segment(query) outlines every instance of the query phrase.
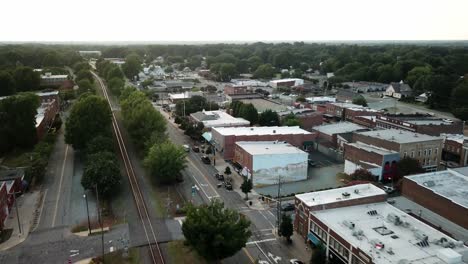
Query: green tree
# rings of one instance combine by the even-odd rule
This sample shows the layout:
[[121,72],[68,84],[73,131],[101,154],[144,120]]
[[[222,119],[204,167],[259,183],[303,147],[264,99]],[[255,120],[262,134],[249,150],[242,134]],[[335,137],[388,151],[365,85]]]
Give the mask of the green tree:
[[289,215],[283,214],[279,230],[279,234],[284,237],[285,237],[288,242],[291,242],[291,238],[290,238],[293,234],[293,225],[291,217]]
[[125,82],[123,79],[119,78],[113,78],[108,82],[108,86],[113,94],[117,96],[120,96],[121,93],[124,88],[125,84]]
[[365,169],[361,168],[356,170],[351,174],[349,176],[350,181],[369,181],[373,182],[376,181],[376,178],[372,173]]
[[300,95],[302,96],[298,96],[296,99],[296,102],[305,103],[307,101],[305,97],[306,96]]
[[254,105],[250,103],[248,104],[243,104],[240,108],[240,117],[241,117],[249,121],[252,126],[258,122],[258,113],[257,109],[253,106]]
[[89,156],[96,153],[104,151],[105,152],[114,152],[115,149],[114,140],[110,137],[99,135],[93,138],[87,143],[85,152],[87,156]]
[[134,53],[127,55],[125,62],[122,66],[122,70],[127,78],[133,80],[135,76],[137,76],[139,72],[140,72],[142,68],[141,63],[141,59],[139,55]]
[[186,167],[186,153],[182,147],[176,145],[169,141],[160,144],[156,144],[152,146],[149,150],[147,155],[144,161],[145,166],[149,169],[153,179],[156,182],[160,182],[166,184],[174,183],[180,175],[182,170]]
[[270,64],[265,64],[258,66],[258,67],[253,74],[254,78],[264,79],[268,79],[273,77],[274,76],[276,71],[274,67]]
[[225,174],[229,176],[229,174],[230,176],[232,172],[231,171],[231,170],[229,166],[226,166],[224,173]]
[[78,87],[78,91],[77,91],[79,95],[89,92],[90,93],[94,93],[94,87],[92,83],[86,78],[77,82]]
[[396,178],[399,179],[405,176],[415,174],[422,173],[425,171],[424,170],[421,166],[418,160],[413,158],[408,157],[404,157],[397,162],[397,169]]
[[312,254],[312,256],[310,260],[310,264],[324,264],[328,262],[327,260],[325,247],[324,247],[322,243],[320,243],[313,249]]
[[304,73],[300,68],[299,70],[298,68],[294,70],[293,77],[296,78],[303,78]]
[[121,69],[116,65],[111,64],[109,67],[105,76],[107,78],[104,78],[108,81],[112,80],[114,78],[124,79],[125,76],[124,75]]
[[40,76],[38,72],[34,72],[32,68],[28,67],[17,67],[14,72],[13,75],[14,81],[16,85],[16,90],[19,91],[31,91],[38,90],[40,87]]
[[468,120],[468,80],[465,80],[461,82],[453,89],[451,99],[451,108],[452,112],[456,117],[461,119],[462,120]]
[[210,68],[211,72],[215,73],[217,77],[217,80],[224,82],[228,82],[229,81],[233,78],[237,76],[237,69],[235,64],[231,63],[214,63]]
[[187,209],[187,215],[182,227],[182,231],[186,240],[186,244],[196,251],[201,256],[207,260],[216,262],[222,259],[232,256],[246,245],[247,240],[251,235],[249,228],[251,222],[244,217],[240,215],[237,211],[225,208],[223,203],[217,200],[212,200],[210,204],[198,206],[189,205]]
[[244,180],[240,187],[242,191],[246,196],[245,195],[245,200],[248,200],[248,193],[250,193],[253,187],[252,180],[247,177],[244,177]]
[[65,140],[67,144],[72,144],[73,148],[77,150],[85,148],[87,143],[91,141],[91,139],[99,135],[106,136],[111,134],[111,112],[108,104],[106,100],[100,97],[92,95],[82,97],[75,103],[70,111],[70,114],[66,122],[65,133]]
[[279,126],[280,124],[280,122],[279,117],[277,113],[272,111],[273,110],[266,110],[259,115],[258,120],[258,124],[261,126]]
[[81,183],[84,188],[90,190],[94,190],[95,186],[97,185],[99,193],[105,198],[109,198],[115,194],[119,187],[121,183],[121,179],[120,170],[115,154],[107,151],[102,151],[88,156]]
[[0,71],[0,96],[6,96],[14,94],[16,91],[15,82],[12,75],[7,71]]
[[90,65],[86,62],[84,61],[80,61],[82,62],[78,62],[74,64],[72,68],[73,68],[74,72],[78,73],[79,72],[82,70],[89,70],[91,69]]
[[300,126],[302,125],[301,120],[296,117],[293,113],[289,113],[291,114],[286,115],[281,122],[282,126]]
[[82,80],[87,80],[91,83],[95,82],[94,81],[94,78],[92,74],[89,70],[83,69],[77,73],[75,79],[75,80],[77,83]]
[[33,146],[37,142],[36,121],[37,109],[40,105],[40,100],[37,95],[30,93],[23,93],[0,100],[0,153],[4,153],[13,149],[14,148],[28,148]]
[[358,105],[360,105],[366,107],[368,106],[366,99],[362,96],[358,96],[354,98],[353,97],[352,103]]

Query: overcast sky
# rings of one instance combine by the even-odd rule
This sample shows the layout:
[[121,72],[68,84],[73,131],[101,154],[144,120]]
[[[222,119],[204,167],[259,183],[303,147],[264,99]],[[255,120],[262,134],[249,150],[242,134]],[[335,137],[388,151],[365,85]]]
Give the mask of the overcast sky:
[[334,40],[468,40],[468,0],[166,0],[74,0],[1,0],[0,33],[0,41],[227,41]]

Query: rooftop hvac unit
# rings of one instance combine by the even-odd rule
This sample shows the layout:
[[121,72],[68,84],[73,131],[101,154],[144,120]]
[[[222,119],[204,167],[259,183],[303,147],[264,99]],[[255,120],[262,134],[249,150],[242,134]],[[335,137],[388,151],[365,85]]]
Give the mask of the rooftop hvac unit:
[[350,193],[346,192],[343,192],[342,195],[344,198],[349,198],[350,197]]
[[420,239],[422,241],[428,241],[428,236],[421,231],[417,229],[416,228],[413,232],[416,238]]
[[402,224],[402,222],[400,218],[400,217],[393,213],[389,213],[387,216],[388,221],[392,222],[393,223],[398,226]]
[[354,192],[355,194],[359,194],[360,190],[359,192],[359,189],[355,189]]
[[396,254],[394,253],[392,248],[390,246],[387,250],[387,253],[391,255],[392,255]]
[[353,229],[355,228],[355,224],[352,222],[345,220],[344,219],[343,224],[349,228],[349,229]]
[[372,216],[378,215],[377,211],[375,210],[371,210],[366,213]]

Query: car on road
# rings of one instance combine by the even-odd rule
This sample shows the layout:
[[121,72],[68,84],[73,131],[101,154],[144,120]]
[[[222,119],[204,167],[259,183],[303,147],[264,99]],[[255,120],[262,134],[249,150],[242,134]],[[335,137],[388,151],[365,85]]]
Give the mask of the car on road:
[[383,190],[387,193],[390,194],[394,192],[395,190],[393,187],[389,186],[383,186]]
[[295,208],[294,204],[290,203],[285,203],[287,204],[282,205],[282,210],[285,211],[294,211],[295,209]]
[[226,190],[233,190],[233,188],[231,182],[226,182],[225,185]]
[[207,156],[205,155],[201,157],[202,162],[206,164],[211,164],[211,159]]
[[293,264],[303,264],[305,263],[297,259],[290,259],[290,262],[288,263]]
[[189,145],[183,145],[184,150],[187,152],[191,151],[190,150],[190,149]]
[[443,122],[449,123],[453,123],[453,120],[445,118],[446,119],[442,119]]
[[308,161],[309,166],[314,167],[316,167],[318,165],[317,162],[314,161],[310,159]]
[[196,153],[200,152],[200,148],[198,146],[194,145],[193,147],[192,145],[192,151]]
[[216,179],[221,180],[219,181],[224,181],[224,175],[223,174],[215,173],[215,175],[214,175]]

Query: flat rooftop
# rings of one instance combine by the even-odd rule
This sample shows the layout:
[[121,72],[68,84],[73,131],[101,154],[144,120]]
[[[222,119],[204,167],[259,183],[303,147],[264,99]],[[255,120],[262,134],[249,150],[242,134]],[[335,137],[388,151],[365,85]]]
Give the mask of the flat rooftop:
[[345,133],[348,133],[360,130],[367,129],[369,129],[365,127],[354,123],[348,122],[338,122],[340,123],[336,123],[323,125],[313,127],[312,129],[324,134],[329,135]]
[[458,204],[468,209],[468,166],[463,168],[455,169],[449,169],[442,171],[406,176],[407,179],[412,181],[425,188],[426,188],[443,197],[450,200],[454,203]]
[[348,200],[356,199],[380,195],[386,195],[386,192],[376,186],[372,184],[361,184],[345,187],[332,189],[323,191],[313,192],[302,194],[296,195],[295,197],[300,200],[304,202],[307,206],[311,206],[322,205],[332,203],[343,200],[343,193],[347,193],[350,195],[345,199]]
[[282,135],[289,134],[313,134],[297,126],[284,126],[280,127],[276,126],[271,127],[221,127],[213,128],[213,130],[225,136],[234,135],[240,136],[241,135],[271,135],[278,134]]
[[[311,212],[312,214],[340,236],[353,245],[353,247],[359,248],[368,255],[372,257],[372,262],[377,264],[390,263],[434,264],[439,263],[463,263],[461,262],[447,262],[437,256],[442,253],[460,258],[467,250],[462,243],[457,241],[400,210],[385,202],[337,208]],[[453,244],[453,248],[446,248],[440,243],[441,239]],[[424,240],[427,236],[427,243],[422,246],[417,244]],[[348,227],[354,225],[353,228]]]
[[252,141],[254,142],[246,141],[240,141],[235,143],[242,148],[247,152],[252,155],[262,155],[269,154],[267,155],[284,154],[300,154],[305,155],[306,159],[308,157],[308,153],[307,153],[292,145],[286,142],[270,141]]
[[437,137],[408,131],[404,130],[390,129],[383,130],[379,130],[363,132],[357,132],[357,134],[363,135],[380,139],[393,142],[400,143],[400,144],[409,143],[421,142],[442,139],[441,137]]
[[310,102],[308,103],[321,102],[336,102],[336,98],[332,97],[321,96],[317,97],[310,97],[306,98],[306,101]]
[[191,116],[198,121],[203,123],[205,127],[234,126],[249,126],[250,122],[242,118],[237,118],[230,115],[225,112],[220,110],[215,111],[204,111],[193,113],[192,112]]
[[288,82],[295,81],[303,81],[303,79],[295,78],[285,78],[287,79],[272,80],[269,82],[274,83]]
[[244,104],[248,104],[250,103],[254,105],[258,112],[263,112],[267,110],[271,110],[275,112],[277,112],[284,111],[288,109],[288,106],[275,102],[271,101],[261,98],[254,98],[250,99],[241,99],[240,101],[244,103]]
[[381,155],[396,154],[400,154],[397,152],[392,150],[388,150],[383,148],[372,145],[367,144],[357,141],[359,142],[351,143],[347,143],[347,145],[350,145],[359,149],[360,149],[364,150],[368,152],[373,152]]

